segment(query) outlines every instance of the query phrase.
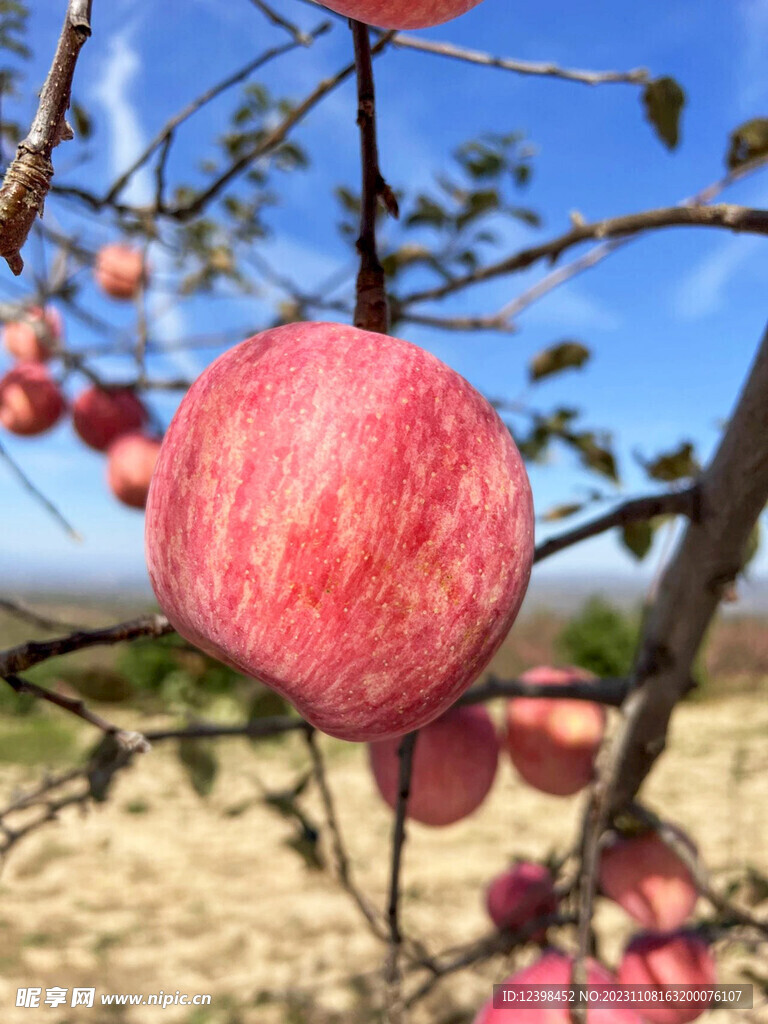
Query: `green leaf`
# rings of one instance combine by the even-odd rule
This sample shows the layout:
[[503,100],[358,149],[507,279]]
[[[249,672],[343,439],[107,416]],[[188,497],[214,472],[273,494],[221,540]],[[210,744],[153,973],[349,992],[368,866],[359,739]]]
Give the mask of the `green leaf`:
[[443,227],[448,221],[448,215],[442,207],[430,198],[422,194],[417,197],[415,210],[405,221],[406,226],[428,225],[435,227]]
[[629,523],[623,527],[621,536],[623,544],[634,556],[639,561],[643,560],[649,551],[652,545],[654,529],[650,521],[639,521]]
[[700,472],[700,466],[695,457],[693,445],[689,442],[683,442],[678,448],[668,453],[663,453],[653,460],[646,462],[639,458],[640,462],[651,479],[663,482],[671,482],[694,477]]
[[658,136],[670,150],[678,146],[681,114],[686,101],[685,92],[675,79],[668,77],[661,77],[650,82],[644,89],[643,98],[647,118],[653,126]]
[[581,368],[590,357],[590,350],[580,343],[575,341],[564,341],[542,351],[529,363],[529,379],[534,382],[569,368]]
[[202,797],[208,796],[212,790],[218,771],[218,762],[209,743],[196,739],[183,739],[179,741],[178,751],[179,759],[195,792]]
[[729,169],[733,170],[748,162],[768,154],[768,117],[758,117],[745,122],[735,129],[730,136],[730,145],[727,155],[726,162]]
[[284,841],[285,846],[295,851],[302,859],[309,870],[323,870],[324,864],[319,847],[319,833],[314,829],[305,827],[293,837]]
[[75,131],[78,136],[83,140],[87,140],[92,136],[93,130],[92,122],[89,114],[85,108],[76,101],[72,101],[70,110]]
[[584,507],[584,503],[566,503],[554,506],[548,510],[540,517],[542,522],[555,522],[572,516],[581,511]]

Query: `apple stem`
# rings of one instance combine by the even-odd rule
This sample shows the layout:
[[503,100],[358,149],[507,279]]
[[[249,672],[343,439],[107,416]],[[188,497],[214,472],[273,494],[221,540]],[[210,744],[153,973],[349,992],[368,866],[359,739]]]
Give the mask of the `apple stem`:
[[[376,218],[379,199],[392,216],[397,217],[399,213],[396,197],[382,175],[379,164],[376,126],[375,93],[369,27],[361,22],[350,20],[354,45],[358,100],[357,121],[360,130],[362,177],[361,212],[360,233],[356,245],[360,258],[360,267],[356,284],[356,302],[354,321],[356,327],[384,334],[389,332],[389,311],[384,270],[378,257],[376,239]],[[395,35],[390,32],[383,42]]]

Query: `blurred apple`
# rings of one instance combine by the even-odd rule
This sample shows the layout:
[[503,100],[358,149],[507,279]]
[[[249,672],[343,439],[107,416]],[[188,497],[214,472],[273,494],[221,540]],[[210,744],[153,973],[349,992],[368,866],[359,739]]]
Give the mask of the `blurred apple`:
[[138,432],[132,432],[121,436],[112,443],[108,450],[107,474],[109,487],[118,500],[131,507],[141,509],[145,507],[152,476],[161,447],[160,441]]
[[113,441],[123,434],[138,431],[147,419],[147,410],[134,392],[128,389],[105,390],[94,386],[80,393],[75,400],[72,407],[73,425],[80,438],[89,446],[99,451],[105,451]]
[[[504,979],[504,985],[519,985],[525,990],[532,986],[554,985],[567,986],[571,983],[573,970],[573,958],[550,948],[533,964]],[[491,999],[481,1009],[473,1024],[571,1024],[570,1010],[565,1007],[554,1007],[543,1004],[494,1009]],[[642,1017],[633,1010],[617,1006],[607,1009],[588,1008],[586,1016],[587,1024],[643,1024]],[[604,966],[590,959],[587,963],[587,985],[616,985],[616,979]]]
[[[604,708],[596,702],[553,698],[514,698],[508,702],[506,717],[506,744],[513,764],[522,778],[531,786],[551,795],[570,796],[583,788],[593,779],[595,759],[603,738],[606,718]],[[521,677],[522,681],[552,686],[554,693],[558,686],[571,682],[593,680],[592,675],[578,668],[556,668],[543,666],[526,671]]]
[[16,365],[0,379],[0,422],[8,430],[18,435],[29,436],[39,435],[54,426],[65,410],[65,401],[59,388],[44,365],[36,362],[24,362]]
[[27,362],[43,362],[49,360],[57,343],[62,335],[62,317],[54,307],[48,307],[44,310],[39,307],[29,307],[24,318],[6,324],[4,330],[4,341],[6,349],[15,359]]
[[[520,862],[491,881],[486,894],[486,904],[489,915],[498,929],[520,930],[533,920],[555,913],[557,902],[552,875],[548,869],[542,865],[530,862]],[[530,937],[540,939],[544,933],[540,932]]]
[[327,733],[357,742],[398,736],[427,724],[449,708],[485,667],[513,624],[527,587],[533,552],[533,509],[527,474],[509,432],[487,401],[460,376],[428,352],[402,340],[331,323],[295,323],[264,332],[227,351],[205,370],[184,398],[165,437],[147,508],[146,549],[150,576],[160,605],[183,637],[246,674],[261,679],[292,702],[306,719]]
[[[414,753],[407,816],[426,825],[445,826],[465,818],[479,807],[487,795],[495,778],[498,759],[498,742],[495,728],[486,710],[481,705],[451,708],[447,713],[420,730]],[[401,739],[395,738],[369,744],[370,763],[377,786],[384,800],[394,809],[397,803],[400,761],[398,754]]]
[[[618,970],[620,984],[649,986],[680,985],[702,986],[717,984],[715,962],[707,944],[700,935],[688,931],[671,932],[649,932],[636,935],[628,944]],[[642,1016],[653,1024],[684,1024],[699,1017],[707,1007],[709,1000],[697,1002],[693,1001],[683,1007],[643,1007]]]
[[[602,892],[617,903],[633,918],[647,928],[666,930],[678,928],[692,913],[698,898],[697,888],[688,868],[678,855],[663,842],[655,831],[633,837],[617,838],[602,850],[598,879]],[[695,851],[693,843],[680,832],[680,837]]]
[[324,5],[331,10],[367,24],[389,29],[411,29],[438,25],[458,17],[478,5],[482,0],[324,0]]
[[125,244],[117,243],[102,247],[98,252],[94,269],[96,281],[104,292],[115,299],[128,300],[135,297],[146,277],[146,268],[143,253]]

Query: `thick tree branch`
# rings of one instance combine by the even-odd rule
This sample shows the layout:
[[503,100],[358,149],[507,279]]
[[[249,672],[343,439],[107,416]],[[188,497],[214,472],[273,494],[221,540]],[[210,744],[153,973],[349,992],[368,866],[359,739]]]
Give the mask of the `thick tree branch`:
[[[360,268],[357,279],[354,324],[359,328],[385,334],[389,331],[389,316],[384,271],[378,257],[376,239],[376,216],[380,198],[392,216],[398,217],[398,206],[394,195],[380,172],[376,127],[375,93],[369,31],[368,26],[353,20],[350,22],[354,43],[358,103],[357,122],[360,130],[362,179],[361,210],[361,226],[357,246],[360,257]],[[388,42],[394,33],[383,35],[381,41]]]
[[24,266],[21,252],[36,217],[41,216],[54,171],[51,157],[53,149],[61,142],[73,138],[73,133],[65,118],[70,104],[72,82],[80,50],[90,35],[91,0],[69,0],[66,16],[52,65],[41,92],[38,110],[27,137],[19,144],[15,158],[8,168],[0,193],[0,256],[5,258],[13,274],[19,276]]
[[567,531],[536,546],[534,556],[534,563],[539,562],[563,550],[618,526],[625,526],[630,523],[648,520],[660,515],[683,515],[695,519],[699,512],[698,503],[699,491],[696,485],[685,490],[669,492],[662,494],[629,500],[611,511],[586,523]]
[[600,785],[600,799],[610,813],[631,802],[664,746],[671,713],[688,688],[693,661],[708,626],[725,591],[741,570],[748,539],[768,499],[768,334],[766,330],[745,386],[713,459],[699,480],[701,517],[690,523],[661,583],[656,602],[647,617],[633,674],[634,687],[624,706],[624,722],[612,752],[609,768]]

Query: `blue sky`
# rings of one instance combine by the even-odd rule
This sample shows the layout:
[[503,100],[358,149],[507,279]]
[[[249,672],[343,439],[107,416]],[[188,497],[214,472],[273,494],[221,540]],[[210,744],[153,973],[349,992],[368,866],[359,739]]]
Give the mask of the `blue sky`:
[[[740,121],[768,114],[768,0],[654,0],[632,5],[606,0],[540,0],[534,5],[508,0],[485,0],[473,13],[423,35],[506,56],[595,69],[644,67],[677,77],[689,93],[681,146],[671,154],[656,140],[642,114],[639,90],[627,85],[586,86],[470,66],[410,52],[390,52],[375,64],[383,171],[394,188],[428,188],[458,144],[483,132],[523,131],[536,148],[533,181],[521,199],[543,214],[544,229],[507,228],[502,253],[566,230],[573,209],[590,219],[674,203],[721,176],[728,134]],[[584,409],[584,424],[613,430],[626,483],[615,499],[649,490],[631,455],[636,449],[649,457],[689,437],[706,457],[718,439],[718,424],[728,413],[767,318],[768,241],[699,230],[673,230],[638,241],[523,313],[516,336],[464,335],[409,328],[400,333],[432,350],[489,395],[516,398],[525,388],[525,365],[538,350],[567,336],[583,340],[595,353],[589,368],[538,386],[535,398],[545,408],[567,403]],[[203,89],[286,36],[268,24],[248,0],[171,0],[153,5],[116,0],[94,6],[94,36],[83,51],[73,94],[93,115],[96,135],[86,147],[63,146],[56,152],[57,181],[84,181],[100,192],[171,115]],[[75,546],[0,468],[5,485],[0,540],[0,571],[14,587],[52,581],[80,586],[144,582],[142,516],[116,504],[105,489],[103,458],[74,442],[70,424],[36,441],[2,437],[10,452],[84,534],[84,543]],[[335,229],[334,184],[357,188],[359,159],[353,83],[347,83],[306,119],[295,135],[313,156],[310,170],[284,177],[281,205],[267,216],[273,232],[263,251],[309,289],[351,258]],[[171,304],[159,293],[152,300],[159,338],[168,341],[266,318],[263,299],[230,297]],[[349,31],[340,22],[311,49],[277,60],[258,76],[275,94],[298,99],[350,57]],[[541,572],[597,576],[619,572],[629,580],[647,577],[661,548],[639,569],[610,534],[552,560]],[[35,51],[14,113],[27,122],[59,32],[61,0],[41,0],[33,5],[32,40]],[[170,175],[191,178],[200,159],[210,154],[236,100],[236,93],[213,104],[179,134]],[[572,499],[591,482],[566,454],[557,454],[549,465],[530,470],[538,509]],[[541,268],[462,293],[444,311],[488,314],[541,277]],[[114,237],[109,218],[81,217],[73,204],[52,200],[47,211],[51,223],[78,224],[83,239],[95,246]],[[97,297],[84,271],[82,301],[130,333],[132,312]],[[162,372],[196,375],[215,352],[171,353],[156,364]],[[729,201],[768,205],[768,175],[753,177],[728,192]],[[308,29],[324,16],[298,0],[272,0],[273,5]],[[20,296],[33,285],[30,277],[14,282],[6,272],[0,279],[0,299]],[[127,197],[140,202],[152,194],[151,174],[137,176]],[[159,249],[152,258],[158,276],[167,280],[174,268]],[[67,329],[77,344],[95,340],[84,327],[70,322]],[[152,397],[153,407],[167,421],[174,400]],[[101,365],[105,373],[124,374],[130,366],[112,359]],[[768,572],[768,552],[762,552],[756,573]]]

